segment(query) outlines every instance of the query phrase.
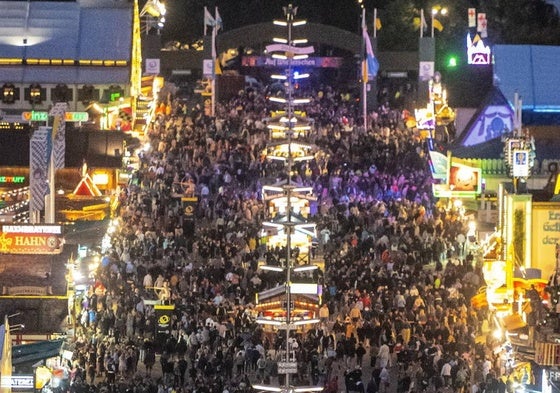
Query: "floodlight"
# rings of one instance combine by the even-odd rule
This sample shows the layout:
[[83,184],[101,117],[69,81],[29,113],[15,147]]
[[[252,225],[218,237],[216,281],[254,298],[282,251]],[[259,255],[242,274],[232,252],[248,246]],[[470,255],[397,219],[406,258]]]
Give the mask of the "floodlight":
[[309,271],[318,269],[318,266],[316,265],[300,265],[302,266],[298,266],[293,269],[294,272],[298,272]]
[[279,326],[284,324],[283,322],[275,320],[269,319],[258,318],[254,321],[258,324],[269,325]]
[[[319,323],[320,321],[320,319],[303,319],[301,320],[295,321],[292,323],[296,326]],[[306,391],[305,389],[304,391]]]
[[267,265],[263,265],[259,267],[260,269],[265,270],[271,271],[280,272],[284,271],[284,268],[280,266],[273,266]]
[[283,390],[282,388],[268,385],[252,385],[253,389],[258,390],[260,390],[272,392],[282,392]]
[[294,393],[298,393],[311,392],[309,391],[316,392],[323,391],[324,389],[324,387],[320,386],[297,386],[299,387],[294,387],[293,390]]

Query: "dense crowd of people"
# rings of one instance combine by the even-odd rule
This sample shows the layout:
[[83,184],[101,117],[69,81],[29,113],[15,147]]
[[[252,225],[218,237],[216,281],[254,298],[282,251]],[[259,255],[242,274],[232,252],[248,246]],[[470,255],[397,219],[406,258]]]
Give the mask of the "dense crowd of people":
[[[269,134],[265,120],[276,107],[257,91],[244,91],[226,103],[218,103],[215,118],[205,114],[204,107],[166,98],[146,136],[150,147],[141,151],[139,168],[134,171],[128,185],[120,190],[119,228],[112,237],[90,291],[82,298],[71,388],[77,392],[95,387],[100,391],[171,393],[248,391],[252,383],[284,382],[277,365],[289,338],[266,331],[255,323],[255,294],[282,283],[283,275],[259,269],[259,260],[274,261],[287,254],[284,248],[268,249],[259,236],[268,213],[261,187],[286,179],[286,167],[263,156]],[[309,139],[321,149],[312,162],[296,164],[289,175],[294,183],[312,187],[317,200],[309,207],[318,232],[313,254],[325,261],[325,269],[308,277],[324,286],[318,325],[289,337],[299,368],[291,378],[301,384],[323,385],[328,393],[338,392],[341,386],[360,392],[485,392],[504,391],[508,363],[474,339],[485,330],[485,313],[472,309],[469,300],[483,282],[476,256],[464,250],[466,223],[460,212],[433,199],[431,174],[426,160],[426,145],[416,130],[405,125],[401,110],[392,109],[385,103],[370,113],[366,129],[355,101],[330,86],[322,86],[306,92],[314,99],[304,110],[315,122]],[[155,303],[175,306],[169,336],[155,335]],[[185,215],[181,197],[195,196],[199,199],[191,218]],[[160,362],[162,375],[151,377],[155,361]],[[371,378],[364,379],[362,368],[371,368]],[[138,365],[143,363],[146,373],[138,373]]]

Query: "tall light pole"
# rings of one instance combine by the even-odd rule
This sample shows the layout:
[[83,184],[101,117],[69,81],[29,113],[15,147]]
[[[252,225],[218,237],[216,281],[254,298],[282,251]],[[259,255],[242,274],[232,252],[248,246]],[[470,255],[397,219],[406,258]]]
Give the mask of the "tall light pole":
[[431,13],[431,37],[434,38],[434,28],[435,24],[434,22],[438,20],[434,18],[438,15],[442,15],[443,16],[447,15],[447,8],[439,6],[436,6],[432,8]]
[[427,23],[424,18],[424,10],[420,9],[420,21],[419,25],[420,29],[419,48],[419,75],[417,94],[418,92],[417,100],[418,104],[423,107],[429,100],[429,93],[430,95],[429,85],[430,81],[434,75],[435,69],[436,50],[435,45],[435,25],[440,23],[435,17],[438,15],[446,15],[448,10],[444,7],[438,6],[433,6],[430,13],[431,19],[431,33],[430,37],[424,36],[423,31],[424,27],[427,27]]

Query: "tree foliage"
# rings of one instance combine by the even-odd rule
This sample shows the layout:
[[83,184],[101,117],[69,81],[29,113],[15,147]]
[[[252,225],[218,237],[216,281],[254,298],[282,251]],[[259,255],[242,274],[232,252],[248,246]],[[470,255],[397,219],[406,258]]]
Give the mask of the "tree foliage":
[[[560,21],[558,9],[544,0],[455,0],[445,1],[445,5],[449,10],[449,14],[440,20],[445,30],[436,33],[438,40],[437,44],[446,47],[463,46],[468,28],[467,23],[467,11],[470,6],[487,14],[489,41],[496,44],[529,44],[560,45]],[[277,0],[175,0],[166,2],[168,9],[168,21],[162,33],[164,41],[175,40],[189,43],[201,38],[203,30],[203,10],[206,5],[213,15],[214,9],[218,5],[225,31],[254,23],[266,22],[283,17],[282,9],[291,1]],[[427,22],[430,23],[430,11],[433,5],[444,3],[430,0],[363,0],[367,11],[369,27],[373,27],[373,9],[377,8],[382,27],[378,34],[378,45],[380,50],[403,51],[417,49],[418,32],[413,23],[414,18],[419,16],[419,9],[424,8]],[[292,0],[292,4],[298,7],[298,15],[311,22],[332,25],[359,34],[361,9],[356,0]]]
[[506,44],[525,44],[560,45],[560,20],[557,8],[543,0],[494,0],[490,2],[485,2],[482,8],[487,14],[489,35],[493,38],[494,42]]

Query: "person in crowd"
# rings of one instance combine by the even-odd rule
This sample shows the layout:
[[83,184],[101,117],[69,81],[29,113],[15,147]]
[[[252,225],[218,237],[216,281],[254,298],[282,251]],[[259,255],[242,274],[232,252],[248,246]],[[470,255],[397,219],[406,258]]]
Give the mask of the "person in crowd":
[[[217,102],[215,118],[207,115],[200,104],[185,109],[183,103],[166,98],[157,103],[160,110],[145,134],[150,147],[139,155],[140,165],[120,191],[119,227],[111,236],[96,277],[97,285],[84,297],[76,337],[75,361],[94,366],[97,380],[104,371],[107,383],[115,385],[117,373],[139,391],[159,390],[224,392],[247,387],[250,382],[276,380],[286,337],[265,332],[255,321],[254,295],[281,282],[279,274],[259,269],[259,261],[278,265],[288,250],[282,247],[268,248],[259,241],[263,221],[269,218],[261,187],[269,180],[286,180],[285,168],[262,156],[270,136],[265,121],[273,107],[260,92],[243,92],[226,102]],[[322,304],[317,316],[322,320],[312,334],[294,337],[293,349],[298,363],[309,367],[298,368],[297,378],[309,383],[320,381],[333,393],[342,368],[362,366],[364,353],[377,354],[375,378],[368,385],[367,391],[388,391],[391,366],[398,360],[400,372],[406,372],[412,387],[433,386],[439,375],[452,387],[453,377],[439,360],[453,353],[470,360],[485,352],[473,344],[482,316],[471,309],[467,294],[475,294],[481,277],[479,266],[451,250],[459,234],[466,234],[467,226],[458,211],[437,202],[432,195],[432,179],[426,158],[426,144],[416,129],[408,127],[400,113],[403,108],[393,109],[386,99],[378,110],[368,113],[367,129],[363,126],[362,109],[343,91],[327,85],[316,85],[303,92],[313,97],[304,112],[316,122],[308,138],[321,149],[314,161],[296,164],[290,174],[295,183],[311,187],[318,198],[309,209],[320,235],[316,251],[328,263],[312,278],[324,285]],[[165,338],[156,329],[158,324],[154,303],[174,307]],[[159,352],[163,376],[154,381],[155,354]],[[198,196],[198,204],[185,209],[180,196]],[[472,360],[461,363],[466,375],[478,368]],[[484,378],[492,372],[486,361],[480,368]],[[136,364],[144,364],[145,373],[140,375]],[[448,259],[460,259],[460,263],[447,263]],[[95,356],[85,357],[90,347]]]

